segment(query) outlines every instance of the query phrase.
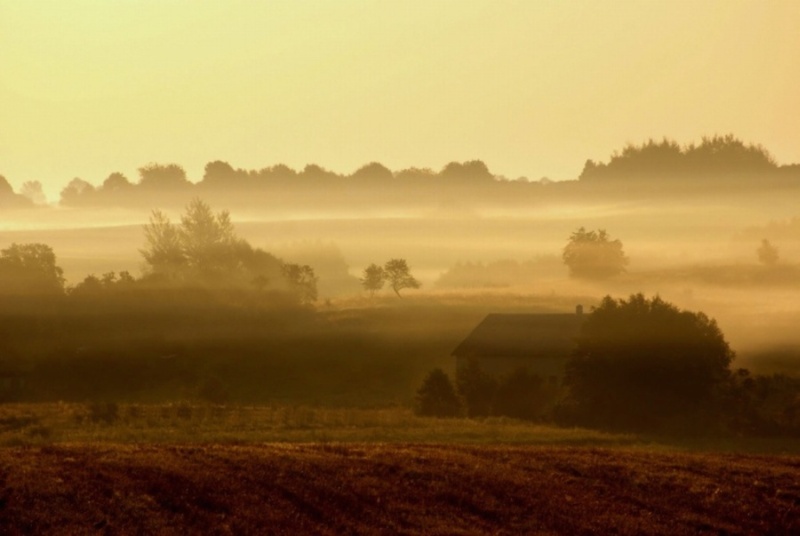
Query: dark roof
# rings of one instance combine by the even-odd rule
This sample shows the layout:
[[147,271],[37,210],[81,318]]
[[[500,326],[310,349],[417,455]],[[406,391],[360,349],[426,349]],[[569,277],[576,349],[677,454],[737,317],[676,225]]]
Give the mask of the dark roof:
[[489,314],[451,354],[457,357],[510,357],[514,358],[537,357],[567,357],[571,355],[581,326],[586,316],[573,314]]

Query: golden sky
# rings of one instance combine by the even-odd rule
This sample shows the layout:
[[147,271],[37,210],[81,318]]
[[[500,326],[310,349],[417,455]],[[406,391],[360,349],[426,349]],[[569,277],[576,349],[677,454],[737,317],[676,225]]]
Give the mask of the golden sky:
[[205,162],[222,158],[236,167],[258,168],[282,162],[297,168],[313,162],[338,172],[349,172],[372,160],[394,169],[412,166],[438,168],[453,160],[483,159],[493,172],[511,177],[576,179],[586,159],[604,160],[624,143],[668,136],[684,144],[705,135],[730,133],[767,147],[780,163],[800,163],[800,4],[797,0],[717,1],[605,1],[405,0],[401,1],[85,0],[0,0],[0,171],[17,189],[26,180],[42,180],[52,202],[69,180],[76,176],[98,185],[110,172],[121,171],[135,181],[137,167],[150,162],[182,164],[192,180],[200,180]]

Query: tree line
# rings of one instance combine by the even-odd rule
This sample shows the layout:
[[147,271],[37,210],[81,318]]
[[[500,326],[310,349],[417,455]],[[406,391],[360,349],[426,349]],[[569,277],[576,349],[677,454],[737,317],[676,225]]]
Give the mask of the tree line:
[[[98,185],[79,178],[72,179],[61,191],[59,202],[64,207],[141,205],[151,203],[154,195],[182,197],[184,203],[188,196],[284,191],[312,193],[324,188],[328,195],[336,195],[338,189],[351,193],[378,189],[389,190],[401,198],[415,199],[414,193],[432,195],[442,191],[485,189],[497,193],[560,192],[576,181],[553,182],[545,178],[534,182],[522,177],[512,180],[492,173],[483,161],[450,162],[438,171],[427,168],[410,168],[394,171],[377,162],[368,163],[350,174],[341,174],[311,163],[299,171],[282,163],[259,169],[236,168],[227,162],[216,160],[206,164],[202,178],[194,182],[189,180],[183,167],[174,163],[151,163],[138,168],[138,177],[134,180],[119,172],[112,172]],[[629,185],[686,188],[681,179],[690,180],[689,185],[718,187],[721,180],[727,185],[765,187],[764,178],[784,180],[794,185],[800,182],[800,164],[780,165],[762,145],[748,144],[730,134],[704,137],[699,144],[680,145],[675,140],[648,141],[638,145],[628,145],[612,155],[607,163],[587,160],[577,182],[581,186],[615,185],[620,179]],[[0,207],[30,207],[45,202],[41,182],[27,180],[17,194],[4,177],[0,176]]]

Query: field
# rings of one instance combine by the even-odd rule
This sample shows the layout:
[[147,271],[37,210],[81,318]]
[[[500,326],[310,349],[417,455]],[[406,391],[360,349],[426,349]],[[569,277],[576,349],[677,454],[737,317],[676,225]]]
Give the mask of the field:
[[800,527],[800,461],[797,457],[672,453],[621,448],[383,444],[286,444],[181,446],[177,445],[73,445],[0,449],[0,531],[4,534],[620,534],[796,534]]
[[180,404],[116,406],[113,411],[101,404],[8,404],[0,406],[0,534],[8,534],[662,534],[790,534],[800,529],[800,451],[792,442],[703,442],[672,444],[650,438],[547,426],[497,418],[480,420],[418,418],[404,408],[341,409],[300,406],[227,407]]

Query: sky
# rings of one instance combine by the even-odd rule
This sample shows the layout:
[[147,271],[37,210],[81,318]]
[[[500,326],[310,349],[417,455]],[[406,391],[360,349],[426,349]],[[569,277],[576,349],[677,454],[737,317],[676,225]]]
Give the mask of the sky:
[[205,163],[219,159],[241,168],[258,169],[282,162],[298,169],[311,162],[344,174],[375,160],[394,170],[415,166],[438,170],[451,161],[482,159],[498,176],[561,179],[576,179],[586,159],[603,161],[626,144],[667,137],[682,143],[697,142],[705,135],[733,133],[744,141],[763,144],[781,164],[800,162],[800,2],[795,0],[617,1],[404,0],[400,2],[373,1],[115,0],[0,0],[0,171],[18,191],[24,181],[40,180],[52,202],[74,176],[98,185],[115,170],[137,181],[137,168],[152,162],[181,164],[193,182],[201,179]]

